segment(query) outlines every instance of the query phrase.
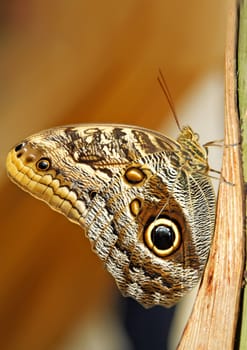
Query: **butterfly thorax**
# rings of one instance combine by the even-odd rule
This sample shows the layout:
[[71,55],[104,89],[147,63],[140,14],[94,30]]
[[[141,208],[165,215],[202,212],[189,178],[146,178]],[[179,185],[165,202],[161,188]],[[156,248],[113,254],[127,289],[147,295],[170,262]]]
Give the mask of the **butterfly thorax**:
[[209,169],[208,162],[207,150],[205,147],[201,146],[199,142],[199,138],[198,134],[194,133],[192,129],[188,126],[185,126],[181,131],[181,133],[177,139],[177,141],[180,147],[180,155],[179,153],[181,164],[184,170],[191,172],[198,171],[202,173],[207,173]]

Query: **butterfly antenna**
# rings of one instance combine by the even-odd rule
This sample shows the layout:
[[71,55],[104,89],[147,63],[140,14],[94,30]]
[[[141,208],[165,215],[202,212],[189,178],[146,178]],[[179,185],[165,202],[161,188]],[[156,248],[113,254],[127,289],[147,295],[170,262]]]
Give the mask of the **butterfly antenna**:
[[179,123],[172,97],[168,88],[166,81],[162,72],[160,68],[159,70],[159,74],[157,78],[159,84],[168,102],[170,108],[172,112],[174,118],[176,122],[178,128],[181,132],[181,127]]

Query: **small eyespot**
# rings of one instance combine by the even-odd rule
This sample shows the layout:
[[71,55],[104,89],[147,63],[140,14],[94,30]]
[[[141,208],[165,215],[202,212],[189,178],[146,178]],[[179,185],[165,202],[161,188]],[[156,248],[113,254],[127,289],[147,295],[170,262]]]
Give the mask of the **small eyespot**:
[[34,162],[36,157],[35,156],[35,155],[31,153],[29,154],[28,154],[26,158],[26,162],[29,163]]
[[24,152],[20,151],[18,153],[17,151],[16,157],[19,158],[24,154],[22,153]]
[[45,171],[49,169],[51,165],[51,163],[49,159],[47,158],[41,158],[36,164],[37,169],[43,171]]
[[15,148],[15,152],[19,152],[25,145],[25,143],[22,143],[18,144]]
[[144,181],[144,180],[146,177],[145,173],[139,168],[134,166],[127,169],[124,175],[125,180],[130,184],[135,185],[139,184]]
[[179,248],[181,241],[181,234],[178,227],[176,223],[169,219],[165,218],[159,218],[161,219],[156,219],[148,225],[144,233],[144,241],[148,248],[152,251],[158,256],[162,257],[166,257],[174,252]]
[[132,200],[129,206],[131,214],[136,217],[140,212],[142,208],[142,203],[140,199],[138,198],[134,198],[136,199]]

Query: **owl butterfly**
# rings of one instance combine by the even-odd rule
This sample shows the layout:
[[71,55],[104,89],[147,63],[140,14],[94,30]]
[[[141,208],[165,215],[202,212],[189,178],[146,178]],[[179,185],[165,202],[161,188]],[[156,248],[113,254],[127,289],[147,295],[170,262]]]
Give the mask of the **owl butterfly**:
[[81,124],[54,128],[43,131],[27,138],[10,151],[7,158],[7,171],[12,181],[35,197],[44,201],[53,209],[65,215],[68,219],[84,228],[93,248],[114,278],[123,295],[132,297],[146,307],[158,304],[168,307],[179,301],[181,297],[198,283],[207,260],[214,226],[215,208],[215,197],[213,187],[208,172],[207,150],[199,144],[198,137],[189,126],[182,128],[176,141],[157,132],[134,126]]

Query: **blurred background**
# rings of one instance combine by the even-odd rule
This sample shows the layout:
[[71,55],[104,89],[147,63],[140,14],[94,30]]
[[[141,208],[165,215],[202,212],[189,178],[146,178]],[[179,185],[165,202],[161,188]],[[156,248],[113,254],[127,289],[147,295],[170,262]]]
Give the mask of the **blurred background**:
[[[156,307],[147,311],[131,300],[120,297],[114,283],[90,248],[82,230],[9,182],[5,170],[5,158],[9,149],[25,137],[42,129],[62,124],[92,122],[129,123],[161,131],[170,136],[176,136],[178,131],[166,100],[157,82],[158,69],[162,69],[172,95],[181,125],[188,124],[199,133],[203,142],[222,138],[223,132],[224,49],[225,33],[226,1],[201,0],[175,1],[154,0],[93,1],[1,0],[0,7],[0,112],[1,117],[0,140],[1,144],[0,161],[0,212],[1,220],[0,243],[0,348],[11,350],[99,350],[174,349],[179,338],[191,308],[191,301],[181,303],[176,310]],[[210,162],[213,168],[220,169],[219,157],[210,154]]]

